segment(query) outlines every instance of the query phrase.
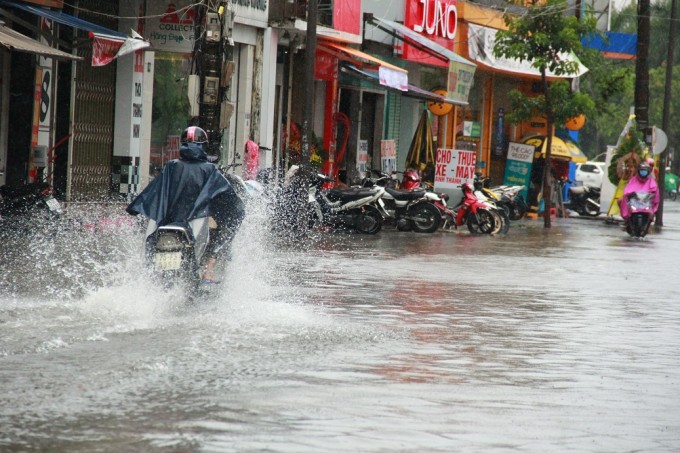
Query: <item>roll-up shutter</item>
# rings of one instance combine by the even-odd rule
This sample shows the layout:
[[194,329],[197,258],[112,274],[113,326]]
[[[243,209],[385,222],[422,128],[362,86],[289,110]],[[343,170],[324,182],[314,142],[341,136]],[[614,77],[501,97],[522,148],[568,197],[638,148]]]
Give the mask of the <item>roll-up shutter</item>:
[[[115,61],[105,66],[95,67],[91,66],[92,44],[79,45],[77,52],[84,60],[76,65],[73,89],[74,95],[73,130],[71,160],[69,179],[71,201],[93,201],[108,198],[110,194],[111,163],[113,150],[114,113],[116,76],[116,65]],[[111,29],[118,30],[117,22],[118,2],[106,0],[81,0],[78,4],[77,16],[88,21],[99,24]],[[77,42],[90,42],[86,31],[76,30]],[[87,14],[86,11],[95,11],[102,14]]]

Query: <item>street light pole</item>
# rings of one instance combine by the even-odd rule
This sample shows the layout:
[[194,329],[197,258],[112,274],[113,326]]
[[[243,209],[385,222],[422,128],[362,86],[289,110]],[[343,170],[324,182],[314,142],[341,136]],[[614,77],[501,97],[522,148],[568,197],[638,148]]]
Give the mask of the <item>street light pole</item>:
[[307,20],[305,69],[304,86],[307,91],[305,98],[302,129],[300,165],[303,172],[306,176],[311,170],[311,146],[313,134],[313,127],[312,127],[314,103],[314,82],[317,30],[318,0],[309,0],[307,4]]

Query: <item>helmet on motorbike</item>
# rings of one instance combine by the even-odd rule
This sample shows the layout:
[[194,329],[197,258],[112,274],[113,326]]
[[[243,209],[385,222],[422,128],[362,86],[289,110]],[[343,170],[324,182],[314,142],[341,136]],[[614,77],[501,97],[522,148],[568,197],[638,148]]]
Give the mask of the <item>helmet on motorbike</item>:
[[202,128],[195,126],[190,126],[182,132],[180,140],[181,144],[185,144],[191,142],[200,144],[204,144],[208,142],[208,136],[206,132]]
[[645,160],[638,165],[638,176],[644,179],[648,177],[651,171],[651,166]]
[[468,182],[466,182],[461,186],[463,193],[474,192],[474,187],[472,183]]

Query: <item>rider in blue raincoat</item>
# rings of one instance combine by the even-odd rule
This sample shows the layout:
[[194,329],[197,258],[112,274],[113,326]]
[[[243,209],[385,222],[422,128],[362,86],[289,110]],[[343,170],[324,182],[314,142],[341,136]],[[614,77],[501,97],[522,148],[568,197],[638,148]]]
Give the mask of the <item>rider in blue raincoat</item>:
[[175,224],[186,226],[189,221],[204,217],[212,217],[217,224],[217,229],[211,229],[209,242],[205,252],[206,264],[205,280],[214,281],[214,267],[219,253],[228,245],[238,229],[245,215],[244,205],[231,185],[214,164],[209,162],[205,149],[208,139],[207,133],[199,127],[192,126],[184,130],[181,136],[180,158],[168,162],[162,171],[127,207],[127,212],[133,215],[141,214],[153,220],[160,226]]

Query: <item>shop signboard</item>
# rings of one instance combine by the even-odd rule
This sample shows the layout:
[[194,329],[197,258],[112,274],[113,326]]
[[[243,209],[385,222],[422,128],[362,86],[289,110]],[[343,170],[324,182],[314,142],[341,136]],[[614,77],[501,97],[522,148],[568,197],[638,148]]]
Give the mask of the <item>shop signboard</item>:
[[476,164],[476,152],[472,151],[441,148],[437,149],[436,159],[435,176],[434,180],[435,184],[435,189],[458,189],[460,185],[468,182],[472,183],[474,181]]
[[450,61],[447,82],[447,97],[456,101],[467,103],[470,91],[474,80],[475,66],[453,61]]
[[167,1],[155,1],[147,2],[147,12],[146,37],[155,51],[161,51],[185,53],[193,51],[195,36],[194,22],[197,11],[192,5],[196,3],[192,0],[169,0]]
[[383,173],[390,174],[396,170],[396,140],[381,140],[381,170]]
[[531,170],[534,156],[535,146],[511,142],[509,144],[505,172],[503,182],[504,185],[524,185],[525,187],[521,193],[526,198],[528,189],[530,182]]
[[[448,49],[453,50],[454,39],[456,34],[458,16],[456,0],[406,0],[405,4],[404,25],[409,28]],[[402,55],[404,59],[423,64],[446,67],[448,63],[405,42]]]

